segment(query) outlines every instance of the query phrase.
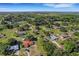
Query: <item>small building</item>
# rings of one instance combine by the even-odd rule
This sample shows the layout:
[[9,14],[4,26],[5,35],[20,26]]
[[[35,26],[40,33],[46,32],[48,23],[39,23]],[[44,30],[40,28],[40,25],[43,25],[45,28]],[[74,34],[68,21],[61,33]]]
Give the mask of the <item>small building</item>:
[[7,54],[17,53],[15,52],[19,51],[20,47],[20,42],[16,40],[13,38],[10,39],[10,45],[9,43],[10,47],[9,45],[5,50],[6,53],[7,51]]
[[5,36],[5,34],[0,34],[0,38],[6,37]]
[[26,31],[16,31],[17,36],[21,36],[26,34]]
[[49,40],[53,41],[58,39],[58,37],[53,34],[51,34],[45,38],[48,40]]
[[51,41],[56,40],[57,40],[58,37],[52,34],[50,34],[50,40],[53,40]]
[[60,29],[60,26],[53,25],[52,28],[55,29]]
[[61,39],[65,40],[66,39],[70,39],[72,35],[73,34],[65,33],[63,34],[62,34],[58,37]]
[[10,46],[9,50],[11,50],[15,51],[19,50],[19,45],[17,43],[16,45]]
[[26,48],[30,47],[33,43],[30,39],[24,39],[23,44],[25,48]]

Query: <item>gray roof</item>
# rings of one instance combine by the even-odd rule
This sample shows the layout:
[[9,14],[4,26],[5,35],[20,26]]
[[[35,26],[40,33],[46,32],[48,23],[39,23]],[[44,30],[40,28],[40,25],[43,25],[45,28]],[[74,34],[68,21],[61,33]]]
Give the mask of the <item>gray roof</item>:
[[18,44],[16,45],[10,46],[9,50],[18,50],[19,48]]
[[22,35],[26,33],[25,31],[18,31],[17,33],[18,35]]
[[0,38],[4,37],[4,34],[0,34]]
[[55,35],[51,34],[50,37],[51,41],[52,40],[58,39],[57,38]]

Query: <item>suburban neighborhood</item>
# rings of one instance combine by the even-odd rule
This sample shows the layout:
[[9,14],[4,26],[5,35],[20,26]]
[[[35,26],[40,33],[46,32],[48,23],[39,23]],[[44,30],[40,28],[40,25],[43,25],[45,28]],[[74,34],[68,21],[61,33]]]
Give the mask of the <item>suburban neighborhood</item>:
[[77,55],[75,56],[79,55],[79,15],[73,13],[71,14],[67,13],[69,14],[59,13],[43,13],[37,12],[39,13],[4,13],[0,14],[0,55],[11,56],[68,56]]

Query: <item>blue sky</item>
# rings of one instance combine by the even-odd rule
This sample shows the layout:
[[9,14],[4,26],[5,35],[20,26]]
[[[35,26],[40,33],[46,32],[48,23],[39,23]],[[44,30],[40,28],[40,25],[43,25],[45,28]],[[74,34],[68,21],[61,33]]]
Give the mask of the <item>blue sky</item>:
[[49,3],[51,4],[47,3],[0,3],[0,11],[5,12],[14,11],[12,12],[23,11],[52,11],[55,12],[53,11],[60,12],[79,12],[79,4],[77,3]]

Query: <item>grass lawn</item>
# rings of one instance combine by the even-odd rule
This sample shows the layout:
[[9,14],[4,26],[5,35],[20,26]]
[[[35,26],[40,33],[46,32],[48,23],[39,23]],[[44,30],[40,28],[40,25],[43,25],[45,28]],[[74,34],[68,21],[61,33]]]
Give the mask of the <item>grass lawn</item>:
[[9,40],[7,39],[14,38],[19,38],[17,37],[16,37],[15,33],[16,29],[5,29],[2,31],[0,31],[0,33],[2,33],[6,35],[6,37],[2,38],[0,38],[0,42],[5,43]]

